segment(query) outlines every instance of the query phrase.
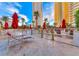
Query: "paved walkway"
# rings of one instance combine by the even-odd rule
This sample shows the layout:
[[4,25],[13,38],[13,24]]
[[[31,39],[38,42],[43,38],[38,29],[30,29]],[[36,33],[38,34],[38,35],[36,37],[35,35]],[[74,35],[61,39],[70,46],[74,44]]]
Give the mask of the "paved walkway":
[[74,55],[72,56],[79,55],[79,47],[78,47],[71,45],[72,41],[72,39],[70,39],[64,36],[64,37],[55,36],[55,41],[52,41],[51,39],[51,35],[44,35],[44,38],[42,38],[41,39],[40,34],[35,34],[31,35],[33,37],[26,40],[28,41],[26,41],[21,43],[15,46],[13,46],[8,49],[8,53],[5,55],[14,56],[70,56]]
[[[9,50],[9,54],[7,55],[19,55],[32,56],[60,56],[64,55],[62,56],[73,55],[79,55],[79,47],[77,47],[69,44],[72,43],[72,39],[68,39],[67,37],[61,37],[63,38],[56,36],[55,37],[55,41],[53,41],[51,40],[51,36],[47,36],[47,35],[43,37],[45,38],[40,38],[40,34],[34,34],[33,36],[32,34],[32,39],[27,40],[27,42],[21,44],[16,46],[15,48],[12,48]],[[20,50],[19,47],[19,46],[21,46]],[[16,49],[17,46],[19,48]]]

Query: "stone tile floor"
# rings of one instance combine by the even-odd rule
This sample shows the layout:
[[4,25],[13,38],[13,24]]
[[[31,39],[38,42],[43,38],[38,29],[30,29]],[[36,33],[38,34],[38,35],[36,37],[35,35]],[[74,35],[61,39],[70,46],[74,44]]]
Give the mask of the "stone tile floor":
[[33,38],[31,38],[26,41],[19,44],[15,46],[13,46],[9,48],[8,49],[8,53],[5,54],[8,56],[78,56],[79,54],[79,47],[73,46],[72,43],[73,45],[72,40],[73,39],[69,39],[69,38],[65,36],[63,37],[55,36],[55,41],[52,41],[51,39],[51,35],[44,35],[44,38],[42,38],[41,39],[40,34],[33,34],[32,37]]
[[[79,55],[79,47],[74,46],[67,44],[68,43],[73,42],[72,41],[72,39],[69,39],[65,37],[61,38],[62,37],[55,37],[55,41],[49,40],[50,39],[40,38],[40,36],[36,34],[36,35],[33,36],[33,39],[28,40],[28,41],[16,46],[17,47],[13,47],[9,49],[9,51],[8,55],[12,55],[13,57],[13,55],[17,56],[15,55],[20,56],[72,56],[72,55],[74,56],[77,55],[75,56]],[[66,43],[65,45],[63,42],[67,42]],[[18,47],[21,46],[20,48]],[[47,38],[49,38],[48,36]],[[69,41],[70,41],[71,42],[69,42]]]

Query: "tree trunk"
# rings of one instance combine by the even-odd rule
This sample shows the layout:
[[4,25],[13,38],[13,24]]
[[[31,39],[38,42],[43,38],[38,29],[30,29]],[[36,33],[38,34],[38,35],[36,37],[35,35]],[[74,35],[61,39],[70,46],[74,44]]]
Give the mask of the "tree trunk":
[[38,29],[38,17],[36,15],[36,29]]
[[54,31],[52,34],[52,39],[54,42]]
[[22,38],[23,36],[23,21],[22,23]]
[[31,36],[33,34],[33,30],[31,28]]

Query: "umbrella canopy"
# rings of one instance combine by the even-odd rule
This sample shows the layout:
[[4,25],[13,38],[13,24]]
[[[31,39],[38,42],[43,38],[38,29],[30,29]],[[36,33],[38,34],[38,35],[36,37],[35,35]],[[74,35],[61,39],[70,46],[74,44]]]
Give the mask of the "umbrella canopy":
[[43,29],[46,29],[46,22],[44,22],[43,25]]
[[64,18],[62,21],[62,28],[66,28],[66,22]]
[[31,23],[30,25],[30,29],[32,29]]
[[7,29],[8,29],[8,22],[6,21],[4,25],[4,28]]
[[13,18],[12,23],[12,27],[15,29],[19,28],[18,27],[18,17],[17,13],[14,13],[12,17]]

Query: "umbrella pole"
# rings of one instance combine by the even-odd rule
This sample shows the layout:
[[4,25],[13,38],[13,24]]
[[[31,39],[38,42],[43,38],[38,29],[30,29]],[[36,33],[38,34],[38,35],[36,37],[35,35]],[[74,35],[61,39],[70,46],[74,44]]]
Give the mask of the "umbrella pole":
[[31,36],[33,33],[32,28],[31,30]]
[[43,38],[43,29],[41,29],[41,38]]
[[55,30],[51,29],[52,40],[54,41],[54,31]]

